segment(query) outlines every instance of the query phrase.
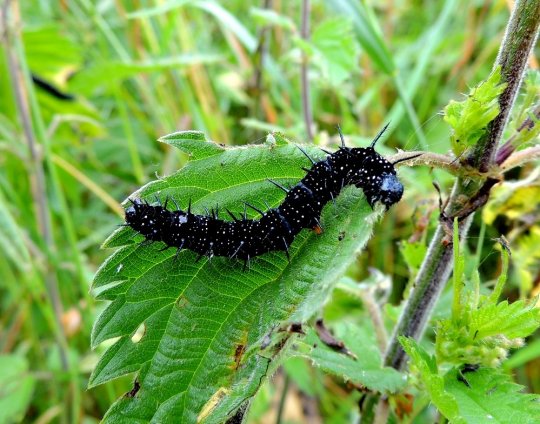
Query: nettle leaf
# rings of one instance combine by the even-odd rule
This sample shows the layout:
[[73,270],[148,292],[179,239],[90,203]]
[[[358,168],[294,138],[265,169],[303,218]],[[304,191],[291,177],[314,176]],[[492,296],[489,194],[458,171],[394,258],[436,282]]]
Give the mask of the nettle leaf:
[[521,300],[510,304],[506,301],[501,302],[496,305],[487,305],[479,308],[471,313],[469,325],[471,333],[476,335],[476,338],[480,339],[491,336],[502,335],[510,339],[526,337],[533,333],[540,325],[540,309],[535,306],[534,302],[528,305],[525,301]]
[[10,355],[0,355],[0,422],[7,423],[13,423],[23,421],[28,407],[31,401],[36,382],[36,378],[29,370],[29,366],[28,361],[23,357],[12,354]]
[[356,67],[359,50],[359,46],[353,34],[351,21],[341,18],[336,18],[325,21],[314,30],[311,37],[311,41],[317,56],[314,62],[321,70],[323,77],[329,81],[331,85],[338,86],[350,76]]
[[[243,263],[225,258],[202,259],[196,263],[197,255],[190,251],[182,251],[175,260],[175,251],[159,251],[163,246],[158,243],[148,246],[138,244],[142,238],[129,228],[117,229],[103,245],[118,248],[99,269],[94,280],[93,288],[98,298],[111,302],[94,324],[92,336],[93,347],[112,338],[118,338],[102,356],[90,379],[90,387],[130,373],[137,374],[134,389],[116,402],[107,413],[105,422],[136,421],[173,422],[223,422],[229,418],[255,394],[267,375],[277,366],[290,342],[269,337],[288,323],[305,321],[320,310],[329,293],[362,246],[366,243],[383,208],[373,212],[358,189],[349,186],[334,203],[327,205],[322,214],[323,233],[319,235],[309,231],[301,232],[290,247],[291,263],[282,252],[269,253],[252,260],[250,269],[243,272]],[[244,201],[266,210],[265,201],[273,208],[282,202],[284,194],[266,180],[270,178],[284,185],[295,185],[305,173],[299,168],[310,163],[299,150],[275,134],[273,142],[258,146],[223,148],[204,141],[199,133],[187,132],[164,137],[164,141],[188,153],[193,160],[175,174],[150,183],[131,196],[147,199],[171,197],[184,209],[191,199],[194,213],[204,213],[204,208],[219,206],[240,214]],[[312,146],[305,147],[314,158],[324,158],[324,153]]]
[[405,337],[399,337],[399,341],[410,358],[412,365],[419,370],[420,378],[426,389],[431,401],[444,416],[453,423],[464,423],[466,422],[460,414],[457,401],[454,395],[446,391],[444,385],[444,377],[439,375],[435,359],[434,357],[429,355],[424,349],[420,347],[414,339]]
[[451,100],[444,110],[444,120],[452,127],[451,143],[454,154],[459,157],[466,150],[476,144],[485,133],[487,124],[493,120],[500,112],[498,101],[498,97],[504,90],[507,84],[500,84],[501,74],[500,67],[497,67],[486,80],[479,83],[476,87],[472,88],[466,100],[459,102]]
[[[500,241],[503,245],[502,252],[502,268],[501,273],[491,294],[487,295],[480,295],[480,284],[479,277],[473,278],[475,288],[463,294],[464,282],[464,269],[465,257],[460,251],[458,242],[454,242],[454,281],[453,285],[454,297],[451,317],[437,321],[436,338],[435,342],[437,359],[439,363],[447,362],[454,364],[480,364],[490,367],[497,367],[507,357],[509,349],[521,347],[524,343],[523,338],[532,334],[540,325],[540,309],[536,307],[535,302],[517,301],[510,304],[506,301],[498,302],[500,296],[507,278],[509,252],[504,248],[504,238]],[[454,222],[454,240],[457,240],[457,222]]]
[[536,395],[521,393],[523,386],[513,383],[510,376],[498,370],[491,368],[481,368],[474,372],[463,373],[455,369],[451,370],[445,377],[445,389],[456,399],[460,414],[469,424],[483,424],[487,422],[496,423],[537,423],[540,416],[540,397]]
[[340,377],[357,385],[364,386],[370,390],[382,392],[395,392],[405,386],[407,377],[392,368],[383,366],[381,355],[376,342],[373,331],[354,325],[341,323],[333,327],[337,339],[342,341],[351,354],[346,354],[332,349],[323,343],[313,329],[308,330],[306,338],[293,344],[291,348],[292,354],[301,356],[311,360],[314,365],[329,373]]
[[402,255],[409,269],[415,274],[419,269],[421,265],[427,251],[427,247],[425,241],[420,241],[410,242],[405,240],[400,243],[399,248]]

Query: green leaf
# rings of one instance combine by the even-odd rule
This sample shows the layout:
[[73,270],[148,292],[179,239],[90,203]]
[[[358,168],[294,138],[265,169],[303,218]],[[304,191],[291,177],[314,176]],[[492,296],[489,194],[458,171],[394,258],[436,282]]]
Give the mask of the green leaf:
[[[276,366],[283,344],[274,344],[261,350],[266,335],[290,322],[304,322],[319,310],[337,281],[368,239],[379,212],[372,211],[359,190],[349,186],[334,204],[327,205],[322,213],[323,234],[318,235],[306,230],[299,234],[290,248],[290,264],[282,252],[269,253],[252,260],[250,270],[243,271],[243,262],[222,258],[195,260],[197,255],[190,251],[182,251],[176,259],[173,251],[160,251],[161,245],[142,246],[134,244],[141,239],[128,228],[119,229],[105,244],[120,247],[102,266],[96,274],[94,285],[100,298],[112,301],[93,326],[92,340],[94,346],[108,339],[119,338],[102,356],[90,379],[90,387],[136,371],[140,388],[136,395],[120,398],[108,412],[105,422],[118,422],[126,419],[159,422],[170,420],[193,422],[199,417],[207,422],[223,422],[254,395],[266,377]],[[273,208],[283,201],[283,193],[267,181],[269,177],[283,184],[295,184],[304,174],[300,167],[310,163],[295,146],[284,143],[281,136],[274,134],[275,143],[226,149],[209,147],[198,132],[177,134],[164,140],[196,157],[177,173],[146,185],[133,195],[152,201],[154,194],[163,199],[169,195],[184,209],[191,199],[195,213],[204,213],[204,207],[230,208],[235,213],[243,213],[243,200],[265,210],[264,200]],[[305,147],[314,158],[322,158],[325,154],[312,146]],[[252,219],[256,214],[247,211]]]
[[311,37],[311,41],[317,53],[317,57],[313,61],[321,70],[323,77],[328,80],[330,84],[337,87],[350,77],[357,64],[359,48],[353,35],[350,21],[339,18],[335,18],[324,22],[315,28]]
[[535,306],[533,301],[529,306],[525,301],[521,300],[509,304],[506,300],[496,305],[486,305],[472,312],[470,319],[470,332],[476,334],[476,338],[480,339],[492,336],[502,335],[510,339],[526,337],[533,333],[540,325],[540,309]]
[[31,260],[30,255],[26,246],[24,237],[13,216],[8,208],[8,203],[0,191],[0,247],[3,255],[10,258],[12,264],[22,271],[29,268],[27,268]]
[[528,305],[523,301],[517,301],[511,304],[505,301],[496,305],[488,304],[468,312],[460,322],[449,319],[439,321],[437,325],[436,347],[437,357],[440,362],[447,362],[457,364],[463,364],[468,363],[494,367],[499,365],[507,356],[509,349],[521,347],[523,343],[523,338],[533,333],[540,325],[540,310],[532,304]]
[[346,348],[353,353],[355,357],[333,350],[322,342],[313,329],[309,330],[305,339],[297,342],[292,349],[295,355],[299,355],[311,360],[314,365],[329,373],[340,377],[345,381],[350,381],[355,384],[364,386],[371,390],[383,392],[395,392],[405,386],[406,376],[392,368],[383,366],[380,352],[373,333],[364,328],[348,324],[335,325],[335,337],[343,342]]
[[401,252],[408,267],[415,272],[419,269],[425,256],[427,249],[427,247],[424,241],[420,241],[410,242],[405,240],[401,242],[399,247]]
[[426,389],[432,402],[443,415],[454,423],[465,423],[466,421],[460,416],[457,401],[453,394],[445,391],[444,382],[444,378],[438,374],[437,366],[434,357],[430,356],[424,349],[420,347],[413,338],[399,337],[399,340],[405,351],[409,356],[413,365],[419,370],[420,378]]
[[[540,416],[540,397],[536,395],[520,393],[523,387],[512,382],[510,376],[492,368],[481,368],[477,371],[465,373],[460,376],[455,369],[445,375],[445,389],[456,399],[460,414],[468,424],[501,423],[517,423],[521,424],[532,423],[537,423]],[[463,382],[464,378],[467,383]]]
[[476,279],[475,288],[464,293],[464,276],[465,256],[459,250],[457,220],[454,221],[454,244],[453,301],[451,319],[440,319],[437,323],[436,340],[436,353],[439,363],[447,362],[454,364],[480,364],[490,367],[498,367],[507,356],[509,349],[521,347],[523,343],[523,338],[528,336],[540,327],[540,308],[535,307],[535,302],[528,303],[522,300],[510,304],[506,301],[497,303],[506,281],[508,268],[509,254],[504,246],[504,238],[499,242],[503,245],[502,252],[502,270],[497,282],[490,295],[482,296],[479,293],[480,282]]
[[214,143],[207,141],[205,134],[199,131],[182,131],[174,133],[162,137],[158,140],[175,147],[188,154],[191,160],[197,160],[206,158],[216,154],[221,154],[224,150],[224,148]]
[[31,399],[35,384],[35,379],[33,375],[29,373],[27,360],[21,356],[11,355],[0,355],[0,422],[4,423],[21,422],[23,419]]
[[72,73],[74,68],[78,68],[82,63],[82,54],[80,46],[61,33],[59,26],[45,26],[41,27],[28,29],[23,32],[23,41],[29,68],[36,74],[45,79],[52,79],[58,77],[60,73],[65,72],[69,69]]
[[343,15],[348,19],[352,20],[359,42],[365,51],[377,66],[386,74],[392,74],[395,69],[395,65],[392,56],[387,48],[376,21],[372,17],[369,12],[364,3],[350,0],[330,0],[328,3],[331,8]]
[[452,127],[451,143],[454,154],[458,157],[466,150],[476,144],[485,133],[487,125],[499,114],[500,110],[498,100],[499,95],[504,91],[506,84],[500,84],[501,76],[501,70],[498,66],[485,81],[483,81],[471,90],[466,100],[459,102],[451,100],[444,110],[444,120]]

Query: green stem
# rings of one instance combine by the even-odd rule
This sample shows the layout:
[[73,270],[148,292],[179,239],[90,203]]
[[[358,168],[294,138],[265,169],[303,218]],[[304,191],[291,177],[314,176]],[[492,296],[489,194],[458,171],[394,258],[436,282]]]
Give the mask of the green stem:
[[453,261],[454,265],[453,280],[453,292],[452,315],[452,320],[458,320],[460,316],[463,281],[464,261],[460,252],[459,235],[458,219],[454,218],[453,249]]
[[509,264],[509,253],[506,249],[504,245],[501,247],[502,267],[501,272],[498,279],[494,289],[490,297],[490,301],[492,304],[496,304],[501,294],[507,279],[508,268]]

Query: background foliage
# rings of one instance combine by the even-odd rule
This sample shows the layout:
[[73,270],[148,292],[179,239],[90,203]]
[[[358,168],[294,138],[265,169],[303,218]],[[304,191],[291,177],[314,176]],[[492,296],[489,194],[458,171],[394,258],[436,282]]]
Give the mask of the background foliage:
[[[301,39],[301,2],[125,1],[89,1],[51,2],[43,1],[17,3],[21,15],[11,21],[21,34],[10,42],[26,79],[16,82],[25,85],[36,148],[32,157],[12,83],[4,43],[0,59],[0,245],[4,253],[0,258],[0,381],[21,381],[0,396],[0,421],[97,422],[115,400],[133,388],[133,377],[123,377],[87,390],[90,375],[110,341],[90,350],[91,325],[106,305],[89,295],[92,277],[109,252],[99,250],[100,244],[122,219],[121,200],[156,175],[169,175],[187,162],[187,156],[155,139],[177,130],[200,129],[211,139],[227,145],[262,143],[268,131],[278,130],[294,141],[335,147],[335,124],[341,124],[350,145],[363,145],[386,121],[391,121],[391,135],[380,149],[389,154],[396,148],[446,152],[452,147],[448,127],[438,115],[445,105],[489,74],[509,15],[507,2],[500,1],[383,2],[313,1],[310,17],[311,39]],[[420,168],[399,170],[406,189],[405,199],[383,217],[366,249],[349,268],[321,315],[341,335],[343,325],[354,323],[366,344],[376,343],[368,308],[389,299],[384,312],[386,330],[391,329],[400,311],[397,306],[420,263],[436,214],[438,198],[431,181],[439,182],[444,192],[452,180],[444,171]],[[505,233],[512,246],[511,268],[503,298],[528,300],[539,293],[538,169],[531,166],[512,174],[509,181],[499,185],[482,215],[477,214],[466,248],[465,275],[478,268],[482,282],[488,283],[498,278],[502,261],[489,240]],[[272,381],[266,383],[251,407],[251,421],[275,420],[278,411],[292,423],[318,419],[337,423],[353,419],[360,394],[354,384],[323,376],[325,353],[321,351],[319,369],[299,355],[288,360]],[[503,368],[530,392],[540,392],[539,360],[540,342],[532,336],[527,345],[503,364]],[[302,58],[307,56],[314,139],[310,140],[305,124],[300,74]],[[538,98],[538,76],[531,72],[516,108],[517,121]],[[419,397],[409,412],[420,422],[432,422],[436,410]],[[437,317],[448,318],[452,295],[448,290],[436,310]],[[54,96],[30,76],[47,82],[66,95]],[[398,413],[411,405],[406,398],[394,408]],[[45,185],[41,191],[36,183],[43,168]],[[431,331],[425,349],[433,349]]]

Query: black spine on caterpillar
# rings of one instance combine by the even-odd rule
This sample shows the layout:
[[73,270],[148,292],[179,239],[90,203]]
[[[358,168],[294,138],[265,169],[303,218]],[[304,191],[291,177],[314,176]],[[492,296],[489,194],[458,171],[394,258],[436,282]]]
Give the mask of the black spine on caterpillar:
[[362,189],[371,207],[377,202],[383,203],[387,209],[401,199],[403,192],[403,186],[398,179],[393,165],[374,150],[375,144],[385,130],[385,126],[368,148],[346,148],[340,131],[343,146],[337,151],[328,155],[326,159],[313,164],[303,179],[290,190],[280,187],[287,192],[284,202],[278,207],[261,213],[261,218],[253,220],[237,217],[230,213],[233,221],[218,220],[217,216],[206,216],[193,214],[190,207],[185,211],[178,209],[173,211],[167,210],[167,205],[151,205],[138,199],[131,200],[132,204],[126,211],[126,224],[141,234],[150,242],[159,241],[165,243],[165,248],[189,249],[203,256],[223,256],[246,260],[276,250],[285,251],[288,257],[288,249],[297,234],[304,228],[314,229],[319,227],[319,221],[323,207],[331,200],[335,199],[344,187],[352,185]]

